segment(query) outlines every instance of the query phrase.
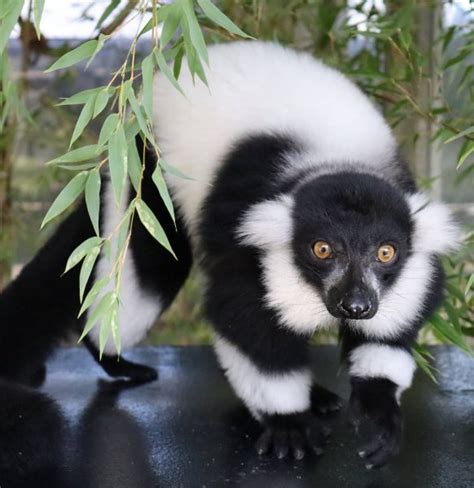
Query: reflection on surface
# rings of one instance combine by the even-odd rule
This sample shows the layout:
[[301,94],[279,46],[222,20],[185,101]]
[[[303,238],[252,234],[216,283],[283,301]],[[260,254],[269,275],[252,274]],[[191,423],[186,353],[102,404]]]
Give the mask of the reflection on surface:
[[157,486],[151,469],[146,441],[142,430],[132,416],[116,405],[120,393],[135,385],[120,381],[109,383],[100,381],[96,392],[74,427],[69,425],[56,402],[44,393],[18,385],[0,381],[0,488],[42,487],[55,488],[133,487],[148,488]]

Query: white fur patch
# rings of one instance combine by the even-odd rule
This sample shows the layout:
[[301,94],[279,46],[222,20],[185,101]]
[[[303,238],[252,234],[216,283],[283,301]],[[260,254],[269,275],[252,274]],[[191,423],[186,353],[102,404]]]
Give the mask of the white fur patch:
[[155,124],[158,142],[164,159],[195,180],[191,181],[170,175],[166,176],[175,200],[182,210],[187,224],[193,234],[202,203],[225,156],[235,142],[248,134],[269,133],[284,133],[297,137],[312,156],[311,163],[316,167],[328,161],[338,164],[348,161],[361,161],[374,168],[386,166],[395,153],[396,144],[390,129],[379,112],[357,86],[342,74],[308,55],[269,42],[234,42],[209,47],[210,68],[206,72],[209,88],[198,80],[194,83],[185,62],[178,81],[188,97],[183,97],[161,73],[157,76],[155,84]]
[[415,226],[415,230],[413,242],[414,252],[418,252],[440,254],[446,254],[456,249],[460,246],[462,236],[460,227],[455,222],[451,211],[447,205],[440,202],[430,202],[425,194],[419,193],[415,193],[408,198],[408,202],[410,207]]
[[[161,303],[157,296],[151,296],[140,285],[136,275],[133,257],[129,247],[122,272],[120,304],[118,317],[121,343],[124,350],[134,346],[144,337],[158,315],[161,311]],[[124,197],[119,209],[115,201],[111,184],[107,181],[105,191],[103,210],[104,227],[103,234],[108,235],[119,223],[126,209],[127,199],[129,188],[128,183],[124,190]],[[110,273],[111,265],[107,257],[101,253],[95,271],[95,279],[98,280]],[[100,322],[90,331],[89,336],[96,346],[99,346]],[[105,348],[105,354],[116,355],[116,349],[112,337],[108,337]],[[114,289],[113,279],[103,290],[96,300],[96,304],[104,294]],[[112,240],[112,249],[116,249],[116,235]],[[93,311],[93,307],[88,310]]]
[[282,325],[298,332],[311,334],[318,328],[334,326],[340,322],[330,314],[316,290],[309,285],[304,279],[294,263],[290,248],[286,245],[267,250],[262,260],[264,283],[266,289],[265,300],[266,305],[277,312]]
[[237,231],[237,236],[242,243],[266,249],[270,247],[286,245],[291,242],[292,234],[292,225],[291,210],[293,203],[292,197],[285,196],[280,199],[262,202],[253,206],[246,213]]
[[310,371],[306,369],[283,374],[267,374],[260,371],[251,360],[228,341],[220,336],[216,336],[215,349],[218,359],[229,381],[236,393],[244,402],[254,416],[259,419],[262,414],[288,414],[306,411],[310,406],[310,391],[312,383],[312,376]]
[[383,339],[396,338],[404,330],[411,327],[413,320],[421,314],[429,283],[433,276],[434,270],[429,255],[414,252],[407,260],[394,285],[381,296],[378,311],[373,318],[366,320],[348,320],[349,325],[355,330],[361,330],[369,338],[379,338]]
[[363,378],[374,378],[381,377],[389,379],[400,387],[399,390],[407,389],[411,384],[414,372],[416,368],[416,363],[412,357],[406,350],[388,345],[378,344],[365,344],[352,350],[349,357],[349,372],[351,376],[355,376]]

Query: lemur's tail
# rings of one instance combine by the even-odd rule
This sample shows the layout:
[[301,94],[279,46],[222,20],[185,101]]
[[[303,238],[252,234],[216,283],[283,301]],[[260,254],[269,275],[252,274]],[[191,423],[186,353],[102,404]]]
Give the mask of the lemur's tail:
[[94,234],[84,202],[64,220],[44,246],[24,268],[16,279],[12,281],[0,295],[0,376],[24,383],[31,384],[40,383],[44,374],[44,362],[58,341],[77,325],[77,313],[79,308],[78,275],[79,270],[75,268],[62,276],[69,255],[80,243]]

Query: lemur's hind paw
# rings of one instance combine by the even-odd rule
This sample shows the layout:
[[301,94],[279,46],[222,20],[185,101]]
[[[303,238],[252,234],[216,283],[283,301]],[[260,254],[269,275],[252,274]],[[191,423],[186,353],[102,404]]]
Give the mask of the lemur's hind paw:
[[343,403],[341,398],[336,394],[329,390],[317,384],[313,384],[311,392],[311,407],[312,411],[316,414],[323,414],[323,415],[332,413],[337,412],[341,409]]
[[255,447],[259,455],[272,454],[279,459],[283,459],[289,456],[297,460],[301,460],[307,453],[311,453],[317,456],[321,455],[329,432],[321,427],[317,421],[309,414],[290,414],[286,415],[273,415],[265,416],[263,421],[266,428],[257,440]]
[[106,371],[109,376],[127,378],[132,382],[137,383],[146,383],[154,381],[158,379],[158,372],[154,368],[126,360],[121,358],[117,361],[115,360],[107,365]]

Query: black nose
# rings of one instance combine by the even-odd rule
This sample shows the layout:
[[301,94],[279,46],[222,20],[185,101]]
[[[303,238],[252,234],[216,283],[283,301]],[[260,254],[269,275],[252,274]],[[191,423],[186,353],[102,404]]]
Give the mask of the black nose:
[[348,318],[355,319],[362,319],[368,316],[372,309],[372,304],[368,299],[364,299],[359,297],[355,298],[354,297],[350,298],[345,298],[339,302],[338,307],[342,314]]

